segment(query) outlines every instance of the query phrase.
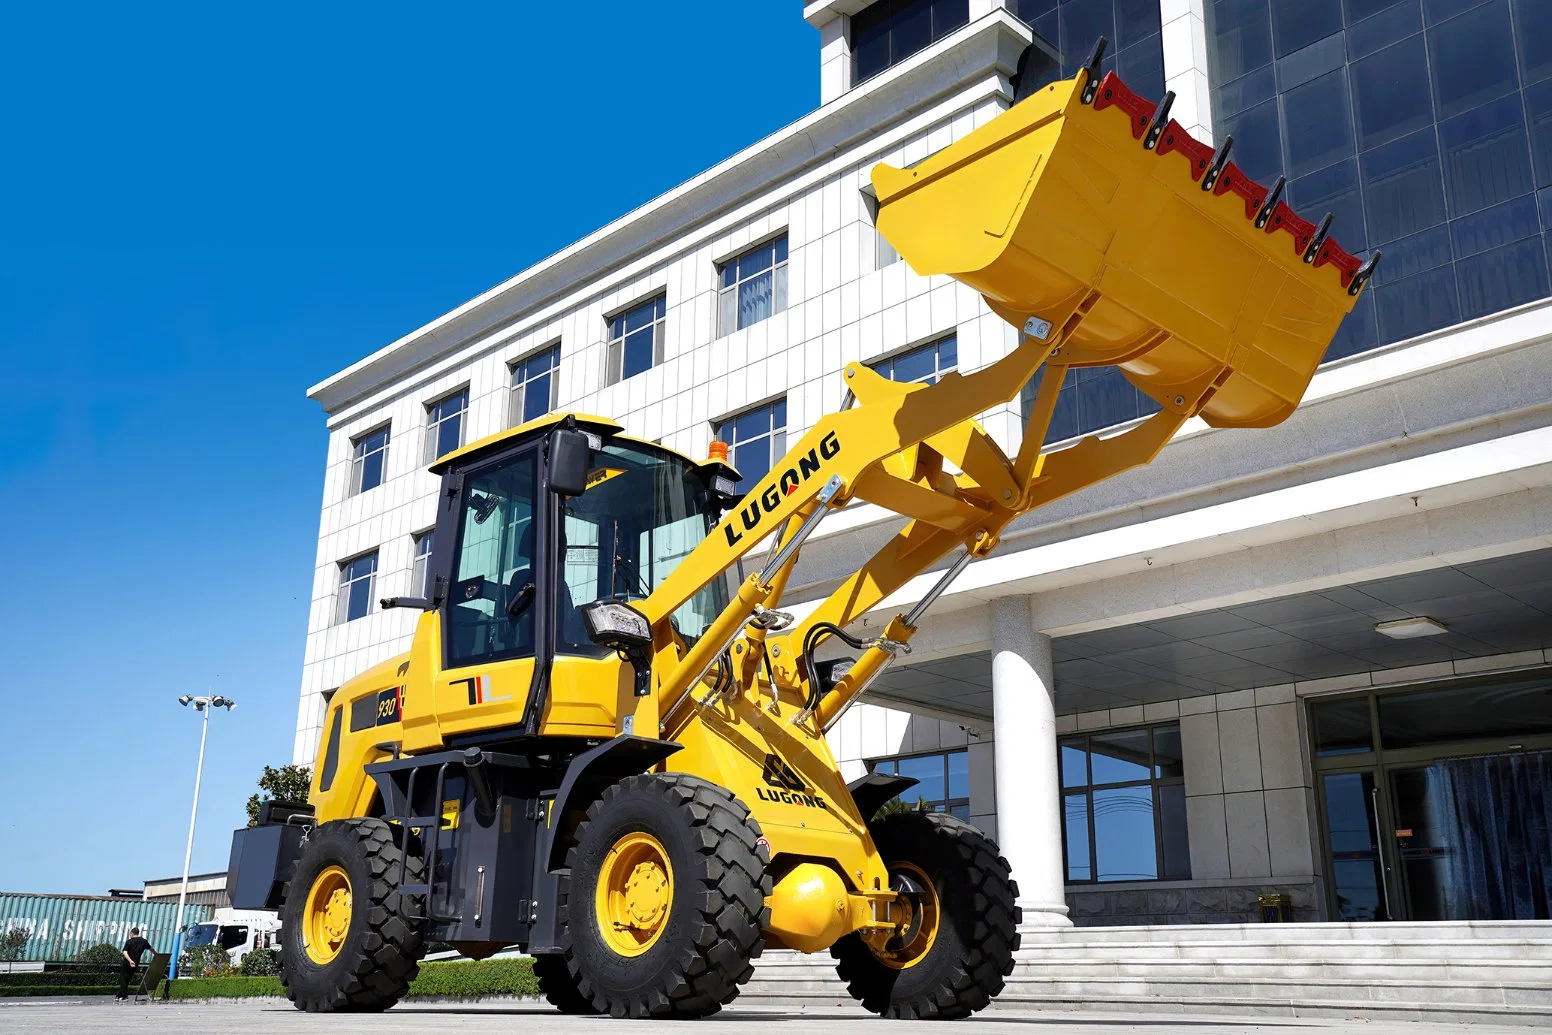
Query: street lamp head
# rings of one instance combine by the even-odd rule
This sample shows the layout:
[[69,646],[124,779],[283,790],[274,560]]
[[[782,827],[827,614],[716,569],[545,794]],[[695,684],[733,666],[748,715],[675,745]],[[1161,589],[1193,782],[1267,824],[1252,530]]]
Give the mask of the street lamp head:
[[216,695],[210,699],[210,704],[214,707],[223,707],[229,710],[235,709],[235,701],[220,695]]
[[184,706],[187,707],[194,699],[192,695],[184,694],[178,698],[179,703]]

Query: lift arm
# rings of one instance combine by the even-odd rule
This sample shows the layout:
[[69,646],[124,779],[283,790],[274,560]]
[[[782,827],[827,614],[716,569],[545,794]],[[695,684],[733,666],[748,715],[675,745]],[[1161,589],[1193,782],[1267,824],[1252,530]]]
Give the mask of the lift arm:
[[[1053,84],[909,170],[880,165],[873,170],[877,228],[919,274],[945,273],[979,290],[993,310],[1019,328],[1016,348],[974,374],[947,373],[934,385],[896,383],[855,362],[844,369],[847,404],[816,423],[640,606],[654,629],[654,681],[666,727],[711,672],[741,633],[760,645],[733,682],[745,688],[759,677],[754,659],[768,632],[785,630],[787,649],[772,678],[785,687],[806,687],[812,673],[795,662],[816,629],[844,627],[957,548],[963,553],[911,613],[897,616],[822,700],[810,692],[800,718],[825,727],[913,635],[921,613],[971,559],[988,555],[1011,520],[1037,507],[1152,459],[1190,416],[1224,427],[1270,427],[1292,412],[1338,326],[1372,271],[1378,254],[1361,264],[1328,237],[1329,217],[1318,228],[1294,215],[1272,190],[1248,180],[1228,158],[1231,139],[1216,151],[1195,141],[1168,116],[1170,97],[1156,107],[1138,98],[1112,73],[1096,81],[1097,58],[1073,79]],[[796,626],[775,611],[804,541],[826,513],[860,499],[909,519],[899,532]],[[1159,406],[1158,413],[1119,433],[1048,451],[1045,443],[1070,371],[1110,365]],[[667,616],[775,534],[766,563],[743,581],[727,608],[688,650],[672,633]],[[975,417],[1013,401],[1040,374],[1017,457],[1008,458]]]

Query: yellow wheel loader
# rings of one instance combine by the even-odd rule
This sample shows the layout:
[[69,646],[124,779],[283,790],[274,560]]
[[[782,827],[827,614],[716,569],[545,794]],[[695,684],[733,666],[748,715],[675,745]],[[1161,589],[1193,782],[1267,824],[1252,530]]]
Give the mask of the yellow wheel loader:
[[[876,774],[845,782],[824,733],[910,643],[924,613],[967,564],[990,555],[1013,518],[1153,457],[1189,417],[1220,427],[1269,427],[1293,411],[1335,330],[1374,270],[1290,210],[1280,193],[1243,177],[1224,144],[1210,149],[1112,75],[1097,76],[1100,45],[1086,70],[1031,95],[985,126],[910,168],[876,167],[867,196],[879,230],[919,274],[945,273],[973,287],[1020,332],[1017,347],[987,368],[925,385],[896,383],[855,362],[843,370],[844,401],[744,493],[720,443],[704,461],[629,436],[611,419],[567,412],[527,424],[444,455],[429,596],[382,601],[421,612],[410,650],[341,686],[327,709],[308,803],[268,803],[258,825],[235,834],[230,881],[236,907],[279,909],[284,923],[283,983],[297,1007],[309,1011],[384,1010],[403,996],[427,941],[445,941],[476,959],[513,945],[533,955],[542,992],[562,1011],[636,1017],[705,1017],[734,999],[764,947],[831,952],[850,993],[875,1014],[908,1018],[964,1018],[1000,993],[1019,944],[1017,887],[994,842],[974,827],[945,814],[878,813],[914,780]],[[799,619],[778,608],[802,546],[828,514],[863,501],[907,519],[893,539]],[[1069,368],[1115,365],[1161,408],[1133,427],[1050,450],[1044,441]],[[974,418],[1013,399],[1038,375],[1021,447],[1010,459]],[[876,636],[850,631],[858,617],[930,569],[937,582]]]

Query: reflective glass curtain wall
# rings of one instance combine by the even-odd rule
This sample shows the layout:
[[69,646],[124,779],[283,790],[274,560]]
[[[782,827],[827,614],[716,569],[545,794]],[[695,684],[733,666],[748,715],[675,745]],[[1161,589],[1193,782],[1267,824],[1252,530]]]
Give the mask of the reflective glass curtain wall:
[[1325,356],[1340,358],[1544,297],[1549,291],[1548,250],[1552,248],[1552,8],[1548,0],[1210,0],[1206,9],[1216,140],[1233,134],[1235,162],[1264,184],[1286,174],[1289,202],[1310,219],[1334,212],[1333,234],[1349,252],[1384,251],[1373,282]]

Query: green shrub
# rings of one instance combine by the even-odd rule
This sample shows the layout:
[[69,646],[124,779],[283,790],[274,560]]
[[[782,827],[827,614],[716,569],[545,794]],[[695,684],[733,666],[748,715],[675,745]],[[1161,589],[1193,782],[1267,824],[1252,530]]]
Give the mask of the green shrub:
[[270,977],[279,975],[280,954],[277,950],[260,948],[248,951],[241,960],[238,968],[242,976],[253,977]]
[[184,952],[179,960],[178,977],[197,978],[223,977],[232,974],[231,960],[227,952],[218,945],[211,944],[192,947]]
[[414,997],[475,998],[489,996],[534,996],[539,994],[530,959],[494,959],[483,961],[440,962],[421,965],[419,976],[411,983],[407,996]]
[[9,987],[0,987],[0,998],[13,997],[77,997],[116,994],[117,985],[40,985]]
[[105,980],[103,972],[97,969],[87,969],[73,968],[69,970],[58,970],[4,973],[0,973],[0,994],[5,994],[5,990],[10,988],[46,985],[59,987],[77,985],[82,986],[101,985]]
[[185,980],[181,979],[173,981],[170,986],[170,998],[176,999],[242,998],[257,997],[282,997],[285,993],[278,977],[254,977],[231,976]]
[[99,968],[117,970],[123,959],[121,949],[109,943],[101,943],[82,950],[73,958],[73,962]]

